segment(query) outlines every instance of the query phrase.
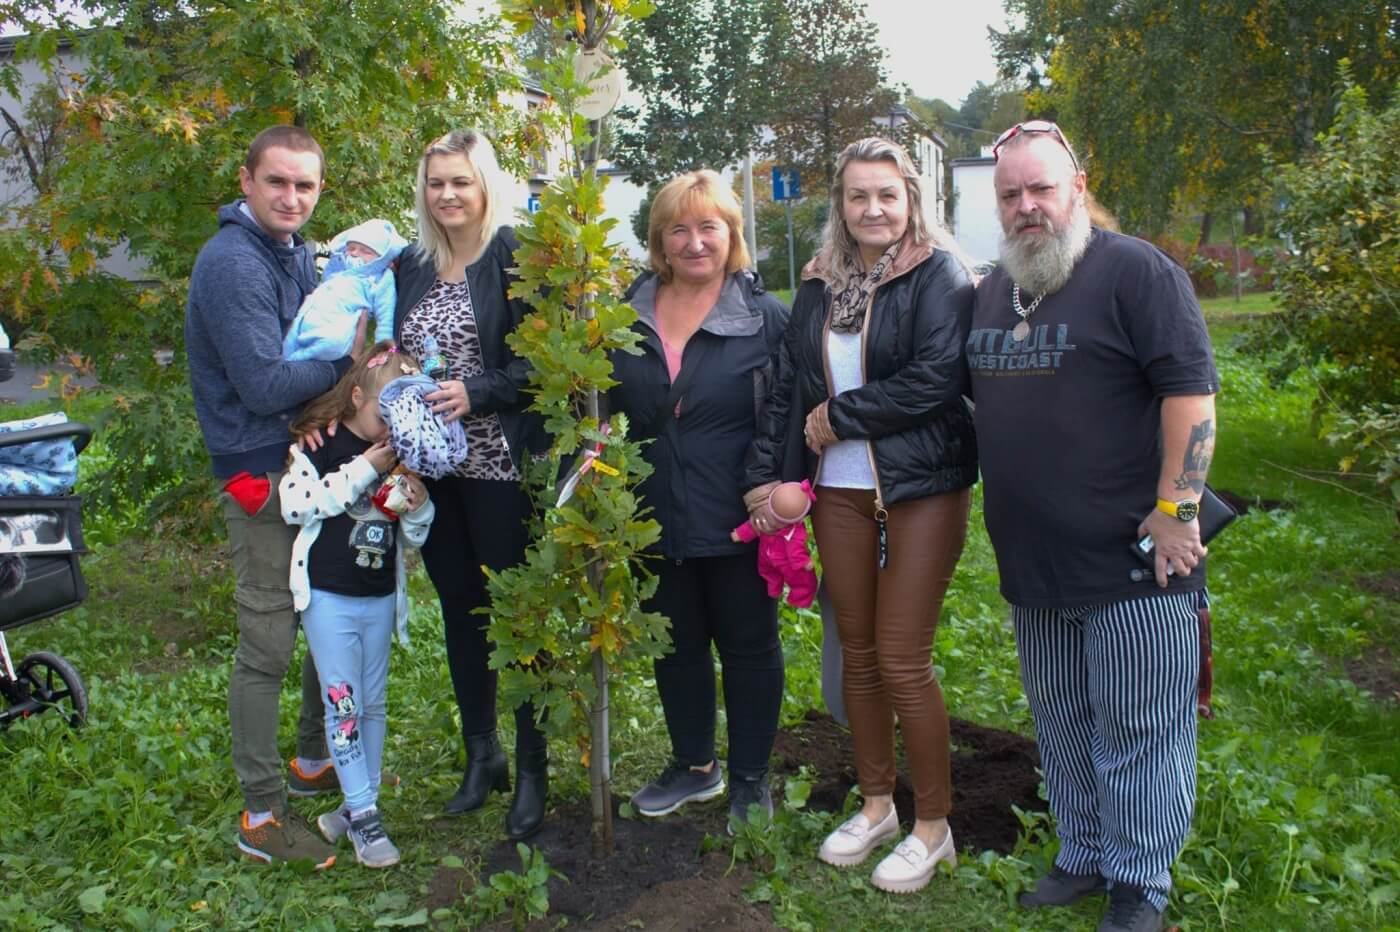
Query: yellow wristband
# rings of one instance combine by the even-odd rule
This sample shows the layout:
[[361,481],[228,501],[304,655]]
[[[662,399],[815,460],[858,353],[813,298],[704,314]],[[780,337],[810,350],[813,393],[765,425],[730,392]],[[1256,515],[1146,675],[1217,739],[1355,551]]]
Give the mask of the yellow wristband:
[[1157,498],[1156,503],[1156,508],[1174,518],[1178,517],[1178,503],[1161,498]]

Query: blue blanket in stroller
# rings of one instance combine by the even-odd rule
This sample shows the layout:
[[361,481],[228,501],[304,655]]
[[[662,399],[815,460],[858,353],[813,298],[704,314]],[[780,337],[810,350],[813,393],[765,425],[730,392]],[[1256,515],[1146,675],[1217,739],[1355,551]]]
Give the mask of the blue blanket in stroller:
[[[70,437],[0,448],[0,497],[62,495],[68,493],[77,482],[78,458]],[[68,422],[67,416],[60,411],[32,418],[0,423],[0,433],[43,427]]]

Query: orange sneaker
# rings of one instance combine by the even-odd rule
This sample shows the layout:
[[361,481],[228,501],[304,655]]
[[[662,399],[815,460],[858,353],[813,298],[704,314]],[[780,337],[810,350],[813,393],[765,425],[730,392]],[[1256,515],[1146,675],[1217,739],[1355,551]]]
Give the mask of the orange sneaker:
[[332,763],[328,762],[316,772],[309,774],[302,771],[296,758],[292,758],[289,763],[287,782],[287,791],[290,796],[302,798],[315,796],[329,792],[338,792],[340,788],[339,780]]
[[[329,792],[340,792],[340,785],[333,764],[328,763],[313,774],[307,774],[301,770],[296,758],[292,758],[289,763],[287,782],[288,795],[300,798],[312,797]],[[381,772],[380,786],[387,788],[396,788],[402,783],[399,775],[386,770]]]
[[332,866],[335,861],[334,849],[323,840],[304,818],[289,811],[256,826],[250,826],[246,809],[240,817],[237,848],[246,856],[265,863],[307,861],[319,870]]

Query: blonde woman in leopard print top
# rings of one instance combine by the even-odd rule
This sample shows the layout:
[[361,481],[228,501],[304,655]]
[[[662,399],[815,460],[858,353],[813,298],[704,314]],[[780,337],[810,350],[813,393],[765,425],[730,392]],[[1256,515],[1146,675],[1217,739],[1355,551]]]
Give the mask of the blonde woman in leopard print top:
[[[473,612],[489,602],[481,565],[500,571],[521,561],[528,543],[526,524],[531,502],[520,484],[522,462],[548,445],[541,420],[527,411],[527,364],[506,346],[505,337],[520,321],[526,308],[507,294],[516,240],[504,221],[510,214],[510,187],[498,166],[490,140],[477,131],[452,132],[428,145],[419,166],[416,188],[418,239],[404,254],[396,273],[398,296],[394,335],[405,351],[422,360],[429,336],[447,361],[448,375],[427,398],[447,420],[462,420],[471,452],[455,474],[426,484],[439,513],[421,553],[441,603],[447,656],[468,759],[460,787],[444,808],[454,815],[479,808],[492,790],[508,790],[507,758],[496,736],[496,673],[488,668],[487,617]],[[505,821],[506,836],[516,840],[534,833],[543,818],[547,788],[547,751],[531,705],[515,708],[517,788]]]

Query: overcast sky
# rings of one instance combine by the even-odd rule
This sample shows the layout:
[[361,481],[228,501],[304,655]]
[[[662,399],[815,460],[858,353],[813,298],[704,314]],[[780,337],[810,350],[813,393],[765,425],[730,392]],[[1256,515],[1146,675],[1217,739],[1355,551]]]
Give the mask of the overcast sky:
[[[996,78],[996,65],[987,35],[989,25],[1002,30],[1006,19],[1001,0],[955,0],[949,3],[914,0],[865,0],[869,17],[878,27],[880,43],[886,51],[886,64],[890,80],[896,84],[907,84],[916,95],[927,98],[940,98],[957,107],[978,80],[991,84]],[[493,0],[457,0],[470,17],[496,7]],[[658,0],[663,13],[665,4],[688,0]],[[0,25],[0,32],[11,32]]]
[[927,98],[942,98],[956,108],[978,80],[991,84],[996,80],[996,64],[987,34],[988,26],[1004,31],[1006,19],[1001,0],[957,0],[945,3],[921,2],[914,0],[866,0],[868,14],[880,30],[880,43],[886,51],[886,63],[890,80],[896,84],[907,84],[916,95]]

